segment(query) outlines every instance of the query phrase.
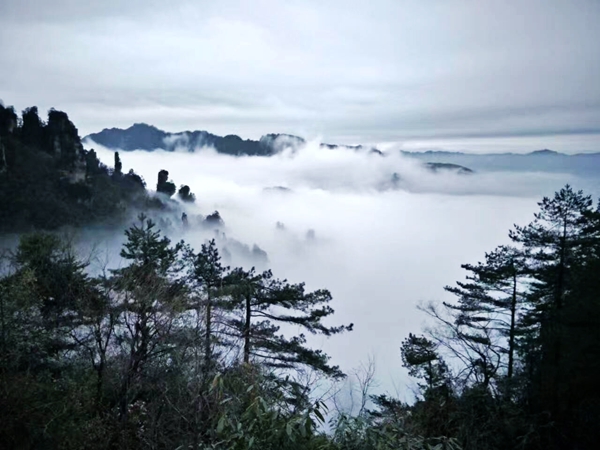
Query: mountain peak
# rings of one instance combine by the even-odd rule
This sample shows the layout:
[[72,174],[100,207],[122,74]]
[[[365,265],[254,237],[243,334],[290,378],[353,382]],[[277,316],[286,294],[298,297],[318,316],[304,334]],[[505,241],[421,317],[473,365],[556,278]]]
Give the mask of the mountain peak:
[[127,129],[153,129],[158,130],[158,128],[152,125],[144,123],[145,122],[138,122],[140,123],[135,123]]
[[558,155],[559,153],[555,151],[548,149],[540,149],[542,150],[537,150],[530,153],[532,155]]

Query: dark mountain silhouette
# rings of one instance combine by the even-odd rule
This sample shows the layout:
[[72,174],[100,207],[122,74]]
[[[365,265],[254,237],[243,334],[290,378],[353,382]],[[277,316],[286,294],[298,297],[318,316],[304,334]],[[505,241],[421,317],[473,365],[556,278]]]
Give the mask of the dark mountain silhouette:
[[230,135],[223,137],[212,134],[206,131],[187,131],[179,133],[169,133],[147,124],[137,123],[125,130],[117,128],[105,129],[98,133],[91,134],[85,138],[111,149],[118,149],[126,151],[139,150],[152,151],[158,149],[173,151],[178,148],[183,148],[193,152],[195,148],[207,146],[214,147],[218,152],[233,155],[268,155],[272,153],[272,143],[279,135],[267,135],[261,141],[243,140],[238,136]]
[[[151,151],[159,149],[168,151],[185,150],[192,152],[201,147],[211,147],[220,153],[238,156],[270,156],[290,147],[295,149],[305,144],[305,139],[297,136],[286,134],[266,134],[258,140],[244,140],[236,135],[219,136],[206,131],[185,131],[176,133],[166,132],[153,126],[142,123],[137,123],[126,129],[112,128],[86,136],[83,140],[90,140],[109,149],[129,151],[136,150],[142,150]],[[321,147],[329,149],[345,148],[357,151],[365,150],[378,154],[383,154],[378,149],[361,145],[351,146],[328,144],[321,144]]]

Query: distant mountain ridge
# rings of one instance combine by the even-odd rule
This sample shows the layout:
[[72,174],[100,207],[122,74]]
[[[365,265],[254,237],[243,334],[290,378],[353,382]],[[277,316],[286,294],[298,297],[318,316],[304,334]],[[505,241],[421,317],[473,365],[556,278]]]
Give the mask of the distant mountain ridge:
[[[259,156],[266,157],[276,154],[289,147],[296,149],[306,144],[306,140],[298,136],[274,133],[263,135],[259,140],[243,139],[236,135],[219,136],[206,131],[198,130],[172,133],[144,123],[137,123],[126,129],[112,128],[88,135],[84,139],[114,150],[132,151],[137,150],[153,151],[159,149],[169,151],[182,150],[192,152],[201,147],[212,147],[219,153],[235,156]],[[567,173],[590,177],[600,175],[600,153],[584,153],[569,155],[548,149],[542,149],[525,154],[508,153],[478,154],[432,150],[421,152],[399,151],[404,156],[421,161],[425,167],[433,171],[444,170],[453,170],[463,174],[482,171],[510,171]],[[367,151],[374,154],[386,155],[375,147],[358,145],[354,146],[321,143],[321,148],[326,149],[342,148],[355,151]]]
[[436,151],[414,152],[401,151],[401,155],[429,163],[455,164],[467,167],[475,171],[512,171],[535,172],[566,173],[590,177],[597,177],[600,173],[600,153],[581,153],[570,155],[547,149],[543,149],[524,154],[512,153],[476,154],[456,152]]
[[[219,136],[203,130],[176,132],[176,133],[166,132],[148,124],[137,123],[126,129],[114,128],[104,130],[86,136],[83,140],[90,140],[109,149],[129,151],[138,150],[153,151],[159,149],[170,151],[181,149],[193,152],[198,148],[205,147],[212,147],[219,153],[238,156],[244,155],[251,156],[269,156],[275,154],[288,147],[296,148],[305,144],[306,140],[297,136],[286,134],[266,134],[258,140],[244,140],[236,135]],[[346,148],[354,150],[360,150],[364,149],[381,154],[379,150],[371,147],[321,144],[322,147],[331,149],[340,148]]]

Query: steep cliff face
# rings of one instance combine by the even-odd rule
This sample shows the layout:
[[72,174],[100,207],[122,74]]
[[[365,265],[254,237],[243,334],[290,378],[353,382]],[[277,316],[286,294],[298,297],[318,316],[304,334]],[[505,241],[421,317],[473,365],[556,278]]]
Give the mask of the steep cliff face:
[[3,173],[7,171],[6,148],[5,150],[4,141],[4,137],[0,135],[0,173]]
[[69,119],[66,113],[52,109],[48,115],[48,122],[45,128],[46,140],[49,152],[62,161],[67,167],[74,165],[77,161],[82,159],[83,147],[77,129]]
[[0,102],[0,173],[6,172],[8,168],[5,141],[12,135],[18,124],[18,118],[13,107],[5,108]]
[[86,162],[85,153],[77,129],[69,119],[66,113],[52,109],[48,115],[48,122],[45,128],[47,151],[56,158],[60,166],[62,173],[66,180],[72,183],[84,182],[86,177]]
[[84,151],[77,129],[64,112],[53,110],[49,111],[47,123],[41,120],[35,107],[24,110],[20,124],[13,108],[0,105],[0,230],[20,231],[32,228],[50,229],[65,225],[77,225],[94,221],[118,219],[129,205],[143,203],[147,197],[143,180],[133,172],[126,174],[114,174],[99,161],[94,151]]

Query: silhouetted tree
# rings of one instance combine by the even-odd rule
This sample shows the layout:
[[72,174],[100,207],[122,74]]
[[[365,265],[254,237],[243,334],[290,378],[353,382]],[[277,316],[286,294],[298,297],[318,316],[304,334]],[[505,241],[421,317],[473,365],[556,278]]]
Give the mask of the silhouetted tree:
[[239,317],[228,319],[229,326],[244,340],[243,362],[248,363],[252,360],[262,361],[267,367],[289,369],[305,365],[334,377],[344,376],[339,368],[328,364],[329,357],[320,350],[313,350],[305,346],[307,338],[302,334],[288,338],[279,333],[281,324],[288,324],[298,326],[313,334],[321,334],[328,336],[352,330],[353,324],[327,328],[321,321],[335,312],[328,304],[331,300],[331,294],[326,290],[306,291],[303,283],[291,284],[284,280],[274,279],[271,270],[258,274],[253,269],[246,271],[237,267],[228,277],[227,283],[231,288],[231,310],[240,313]]
[[[474,353],[473,370],[482,375],[481,381],[486,388],[502,364],[506,369],[506,377],[510,379],[514,373],[517,342],[517,326],[522,311],[525,294],[523,284],[528,273],[525,254],[514,247],[500,246],[492,252],[486,253],[485,262],[476,265],[466,264],[460,266],[470,272],[466,282],[458,282],[456,287],[446,286],[445,290],[458,296],[458,305],[444,303],[454,318],[453,327],[455,338],[465,345],[466,352]],[[503,361],[505,355],[507,355],[507,361]]]
[[586,232],[592,207],[592,199],[581,191],[576,192],[568,184],[551,198],[546,197],[539,203],[540,211],[536,213],[534,221],[525,227],[518,226],[509,234],[513,241],[523,246],[528,252],[528,264],[533,281],[528,295],[529,311],[524,315],[522,325],[530,330],[528,354],[541,355],[541,363],[529,368],[534,372],[535,382],[539,390],[536,396],[540,404],[551,411],[558,412],[560,403],[559,386],[565,379],[563,360],[566,350],[564,343],[564,321],[563,312],[566,294],[573,289],[572,270],[584,263],[589,237]]
[[128,266],[114,271],[112,282],[115,294],[119,296],[122,313],[120,319],[121,324],[115,331],[122,348],[124,358],[119,393],[119,418],[126,423],[130,404],[136,399],[144,385],[144,377],[148,375],[146,369],[151,361],[166,358],[170,352],[174,350],[174,345],[169,338],[174,326],[177,312],[183,303],[184,283],[177,275],[181,269],[178,263],[182,245],[171,246],[170,240],[159,233],[153,222],[144,215],[139,215],[139,223],[126,230],[127,241],[121,252],[121,257],[130,262]]

